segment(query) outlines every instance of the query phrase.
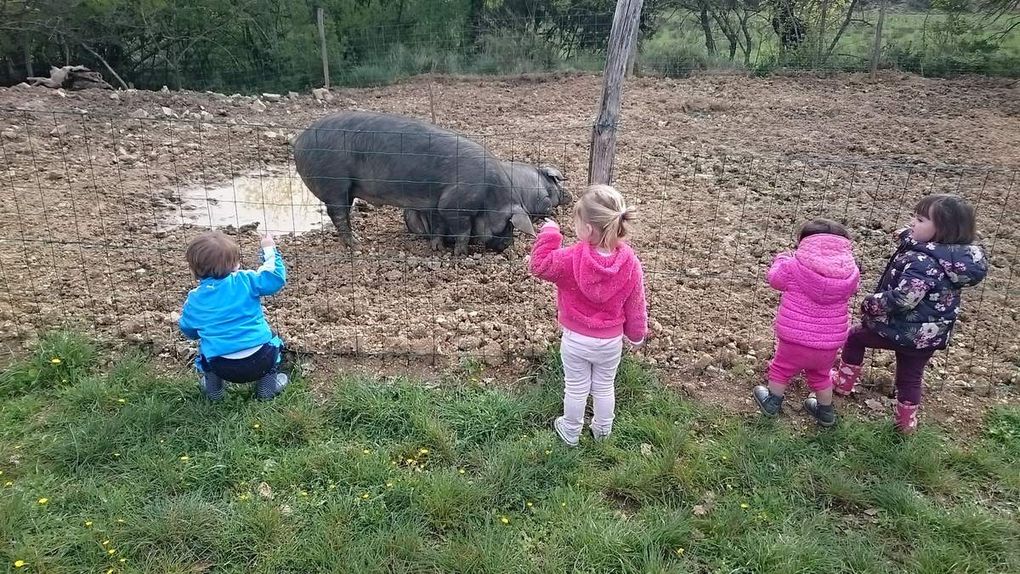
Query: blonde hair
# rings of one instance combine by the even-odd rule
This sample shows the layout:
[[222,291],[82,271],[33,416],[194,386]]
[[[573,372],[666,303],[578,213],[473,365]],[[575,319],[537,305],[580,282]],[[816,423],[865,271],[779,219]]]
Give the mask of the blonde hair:
[[196,279],[203,279],[208,277],[222,279],[234,271],[240,263],[240,247],[226,235],[219,231],[210,231],[201,234],[192,240],[186,249],[186,259],[192,272]]
[[594,234],[589,238],[590,242],[600,248],[612,250],[628,235],[628,223],[634,220],[634,209],[627,206],[622,194],[610,185],[590,185],[582,195],[575,206],[575,216],[579,217],[582,222],[591,226]]

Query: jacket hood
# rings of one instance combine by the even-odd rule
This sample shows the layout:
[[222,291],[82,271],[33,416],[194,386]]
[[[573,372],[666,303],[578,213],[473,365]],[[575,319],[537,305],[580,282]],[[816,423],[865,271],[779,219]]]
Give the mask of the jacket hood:
[[957,288],[961,288],[976,285],[987,275],[988,263],[982,248],[978,246],[969,244],[944,244],[931,242],[925,243],[918,243],[908,240],[911,244],[911,249],[928,255],[934,258],[945,273],[948,280]]
[[815,234],[801,240],[795,253],[798,264],[796,268],[800,284],[805,286],[804,292],[810,299],[823,304],[836,303],[844,300],[857,289],[859,281],[859,269],[853,256],[851,241],[845,237],[829,234]]
[[638,271],[638,261],[632,249],[622,241],[611,255],[602,255],[591,243],[581,242],[578,246],[580,253],[574,262],[574,275],[580,289],[589,300],[598,303],[606,302],[620,295],[623,290],[632,288],[633,284],[630,280]]

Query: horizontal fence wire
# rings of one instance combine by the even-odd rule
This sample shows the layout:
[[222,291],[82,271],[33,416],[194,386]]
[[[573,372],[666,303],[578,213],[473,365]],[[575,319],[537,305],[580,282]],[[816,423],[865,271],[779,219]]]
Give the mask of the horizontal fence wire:
[[[521,234],[500,254],[475,244],[466,257],[433,247],[408,230],[400,209],[355,202],[348,216],[357,241],[350,249],[340,242],[324,204],[306,188],[286,141],[265,136],[265,130],[302,132],[302,127],[261,126],[6,110],[22,129],[0,141],[0,339],[12,350],[51,328],[73,328],[184,357],[195,350],[178,332],[173,316],[194,284],[182,255],[188,241],[209,228],[224,229],[242,245],[244,267],[255,267],[260,232],[276,233],[288,268],[288,286],[266,302],[268,318],[292,349],[308,353],[439,362],[469,359],[495,363],[543,357],[556,339],[554,288],[529,277],[526,261],[531,241]],[[794,248],[794,232],[805,219],[826,216],[849,226],[864,280],[853,309],[874,285],[895,245],[892,237],[924,194],[960,193],[975,205],[982,244],[991,263],[988,279],[964,294],[964,314],[950,350],[937,356],[935,384],[979,381],[990,390],[1017,375],[1020,283],[1013,278],[1020,261],[1017,169],[1003,166],[937,165],[719,153],[682,153],[659,141],[634,141],[620,147],[616,183],[640,215],[631,242],[644,263],[653,335],[642,355],[660,368],[694,375],[709,364],[724,370],[772,354],[771,324],[779,298],[763,279],[774,254]],[[537,133],[474,136],[495,158],[554,167],[568,175],[568,192],[580,193],[588,130],[560,130],[547,140]],[[474,183],[441,172],[416,179],[369,177],[384,188],[415,184],[427,188]],[[372,135],[398,148],[384,152],[385,164],[411,164],[435,157],[400,153],[402,133],[384,130]],[[565,205],[554,210],[571,242],[571,210]],[[424,208],[440,219],[461,209]],[[438,153],[442,160],[474,161],[478,158]],[[324,180],[324,186],[352,183],[343,177]]]

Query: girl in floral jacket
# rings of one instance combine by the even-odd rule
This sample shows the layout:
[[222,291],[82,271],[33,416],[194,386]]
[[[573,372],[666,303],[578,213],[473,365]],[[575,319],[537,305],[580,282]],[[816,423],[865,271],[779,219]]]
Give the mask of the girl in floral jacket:
[[864,299],[861,306],[862,324],[852,331],[842,353],[842,360],[831,373],[835,392],[844,396],[851,393],[860,374],[866,347],[893,350],[896,355],[896,390],[898,402],[895,419],[896,427],[903,433],[912,433],[917,427],[917,413],[921,400],[923,371],[935,351],[946,348],[960,310],[962,288],[975,285],[986,276],[987,265],[982,248],[971,244],[976,240],[976,227],[973,207],[958,195],[937,194],[924,197],[917,205],[910,227],[899,233],[899,246],[887,265],[875,293]]

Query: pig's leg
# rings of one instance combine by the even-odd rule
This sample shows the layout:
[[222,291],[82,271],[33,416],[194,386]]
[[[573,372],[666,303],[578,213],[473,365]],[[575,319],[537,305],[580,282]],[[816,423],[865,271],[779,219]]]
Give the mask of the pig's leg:
[[431,234],[431,230],[427,227],[427,223],[421,211],[410,209],[404,209],[404,221],[409,232],[414,235],[420,237],[424,237]]
[[326,207],[327,213],[336,228],[342,243],[348,247],[353,247],[355,242],[354,238],[350,225],[350,212],[353,199],[350,192],[350,187],[348,184],[341,192],[336,194],[331,201],[327,202]]
[[473,211],[462,206],[461,198],[453,199],[459,195],[458,190],[453,190],[453,192],[445,194],[441,197],[438,206],[438,212],[436,219],[440,219],[444,222],[442,235],[436,230],[437,237],[441,240],[445,237],[454,241],[454,255],[465,255],[468,251],[472,227]]

